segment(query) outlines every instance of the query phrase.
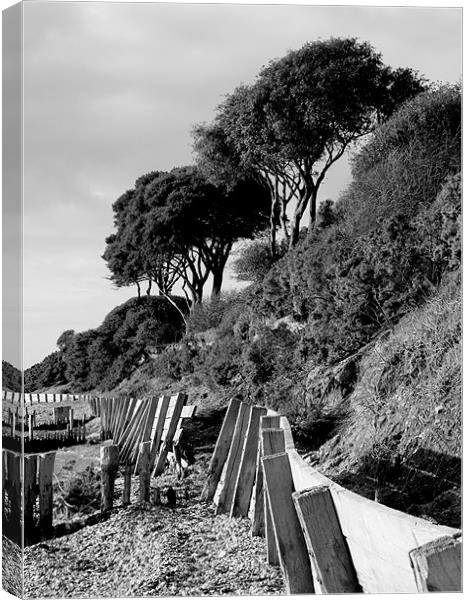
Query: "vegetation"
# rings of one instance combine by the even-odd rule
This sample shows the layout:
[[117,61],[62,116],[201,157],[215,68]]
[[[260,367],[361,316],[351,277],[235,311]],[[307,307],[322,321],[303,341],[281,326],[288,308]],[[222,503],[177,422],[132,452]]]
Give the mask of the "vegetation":
[[183,298],[171,297],[171,304],[164,297],[148,296],[141,298],[134,298],[112,310],[106,317],[100,327],[83,332],[65,331],[57,341],[60,350],[46,358],[43,365],[37,365],[25,371],[25,390],[29,391],[65,383],[74,391],[97,389],[101,390],[111,389],[128,376],[140,365],[150,360],[152,352],[156,352],[166,345],[178,341],[184,333],[184,324],[179,311],[174,308],[173,304],[177,304],[180,310],[184,303]]
[[20,371],[12,365],[6,361],[2,360],[2,388],[5,390],[20,392],[21,391],[22,381],[21,371]]
[[[263,68],[253,85],[238,87],[219,108],[214,124],[195,128],[195,144],[200,168],[215,182],[224,181],[239,170],[256,175],[270,190],[271,201],[270,222],[272,255],[276,248],[276,230],[280,229],[291,248],[298,242],[303,214],[309,209],[311,231],[316,219],[318,191],[331,166],[342,157],[349,146],[373,130],[376,124],[389,117],[397,106],[424,89],[422,80],[409,69],[392,70],[383,64],[380,55],[367,43],[351,39],[332,38],[328,40],[310,43]],[[287,212],[292,205],[292,215]]]
[[[79,390],[119,387],[129,393],[152,393],[165,382],[211,391],[217,400],[236,396],[286,413],[299,443],[319,452],[323,467],[343,478],[350,469],[377,480],[377,488],[391,472],[402,495],[414,468],[437,476],[443,464],[456,488],[460,435],[461,102],[459,85],[426,88],[421,78],[409,69],[390,70],[371,46],[353,39],[313,42],[264,67],[253,85],[239,87],[223,101],[212,124],[197,126],[193,132],[197,166],[147,174],[113,204],[116,232],[106,240],[105,258],[116,286],[137,285],[138,296],[110,313],[99,328],[81,333],[66,330],[57,341],[59,351],[46,358],[40,375],[35,367],[25,374],[30,389],[60,380]],[[318,190],[329,169],[356,140],[363,139],[352,161],[352,182],[336,201],[326,200],[318,205]],[[236,241],[243,241],[233,266],[239,280],[249,284],[241,290],[221,295],[224,267]],[[211,302],[202,302],[208,277],[214,279]],[[407,505],[429,501],[426,493],[419,498],[406,496]],[[311,227],[300,227],[308,208]],[[139,294],[142,281],[148,281],[147,296]],[[185,298],[172,295],[176,285],[183,289]],[[151,296],[153,284],[160,295]]]
[[107,246],[103,257],[112,273],[111,278],[117,286],[138,285],[144,279],[149,281],[148,294],[154,282],[159,293],[168,297],[175,285],[180,283],[189,307],[202,301],[204,288],[209,276],[213,276],[213,298],[221,292],[225,266],[234,242],[240,238],[251,237],[266,227],[267,192],[258,184],[252,180],[239,181],[229,190],[219,188],[207,182],[193,166],[174,170],[169,173],[155,172],[139,178],[134,189],[125,193],[113,205],[117,232],[106,239]]

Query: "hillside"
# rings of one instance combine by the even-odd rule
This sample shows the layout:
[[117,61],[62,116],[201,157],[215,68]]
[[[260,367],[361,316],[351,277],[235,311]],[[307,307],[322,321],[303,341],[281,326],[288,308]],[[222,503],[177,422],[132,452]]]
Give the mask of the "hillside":
[[[63,383],[75,390],[97,390],[132,395],[185,391],[206,412],[224,406],[230,397],[237,397],[281,411],[289,417],[296,440],[317,467],[348,487],[397,508],[457,527],[460,522],[461,391],[460,316],[461,202],[460,89],[448,86],[421,93],[380,126],[353,160],[353,182],[336,202],[323,202],[315,228],[301,233],[299,242],[292,248],[282,247],[273,260],[261,239],[250,243],[237,264],[240,278],[251,280],[249,287],[194,306],[185,325],[176,309],[163,297],[151,296],[132,300],[111,312],[100,328],[83,333],[64,332],[57,357],[65,364]],[[47,382],[27,378],[29,387]]]
[[21,391],[22,379],[21,372],[15,367],[6,361],[2,359],[2,389],[10,391]]

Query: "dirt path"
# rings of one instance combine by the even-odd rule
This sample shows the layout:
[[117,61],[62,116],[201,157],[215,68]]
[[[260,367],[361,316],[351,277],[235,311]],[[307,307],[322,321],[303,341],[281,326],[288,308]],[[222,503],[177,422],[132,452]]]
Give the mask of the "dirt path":
[[[250,538],[248,519],[230,519],[223,515],[215,516],[213,506],[198,502],[209,456],[201,455],[188,478],[180,485],[172,475],[166,475],[156,483],[163,489],[168,485],[174,485],[177,493],[177,507],[138,507],[135,495],[129,508],[120,507],[119,493],[122,481],[117,481],[117,496],[116,507],[108,520],[86,527],[75,533],[29,547],[25,552],[25,596],[30,598],[43,597],[101,597],[191,595],[256,595],[285,593],[280,570],[266,564],[265,541],[260,538]],[[133,494],[138,491],[135,484]]]

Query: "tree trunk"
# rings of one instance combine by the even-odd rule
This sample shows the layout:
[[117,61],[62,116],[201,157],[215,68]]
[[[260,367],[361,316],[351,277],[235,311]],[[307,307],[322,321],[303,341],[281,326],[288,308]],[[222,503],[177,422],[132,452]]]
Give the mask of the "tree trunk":
[[138,298],[140,301],[141,297],[141,290],[139,282],[137,282],[139,281],[135,282],[137,287],[138,294]]
[[312,231],[315,227],[317,215],[317,204],[318,190],[318,186],[314,187],[310,196],[309,202],[310,220],[309,227],[309,231]]
[[217,269],[213,270],[213,284],[211,298],[212,300],[220,296],[223,281],[224,265],[222,267]]
[[277,197],[274,195],[272,195],[271,209],[270,214],[270,248],[272,257],[276,257],[276,240],[277,218]]
[[146,295],[149,296],[151,292],[152,286],[152,281],[150,278],[148,281],[148,287],[146,291]]
[[294,247],[297,243],[299,239],[300,228],[300,224],[302,215],[296,212],[293,217],[291,221],[291,229],[289,243],[290,248]]

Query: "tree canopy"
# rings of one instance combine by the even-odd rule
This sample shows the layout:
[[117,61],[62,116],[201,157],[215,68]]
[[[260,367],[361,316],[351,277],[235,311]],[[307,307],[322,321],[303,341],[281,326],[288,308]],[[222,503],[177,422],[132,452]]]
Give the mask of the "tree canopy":
[[271,245],[273,250],[276,243],[276,231],[280,227],[291,246],[297,244],[302,218],[308,206],[312,228],[316,219],[318,191],[328,171],[352,143],[372,131],[377,123],[385,120],[400,103],[424,89],[423,81],[410,69],[393,70],[383,64],[381,57],[368,43],[353,39],[332,39],[310,43],[263,67],[254,84],[239,86],[219,107],[213,124],[195,127],[194,134],[199,167],[215,182],[230,182],[236,171],[253,173],[268,186],[271,198],[270,213]]
[[138,179],[133,190],[127,192],[114,203],[116,233],[107,238],[105,251],[103,256],[112,274],[111,278],[117,286],[138,284],[143,280],[149,280],[149,291],[153,282],[160,293],[168,297],[175,284],[179,281],[186,296],[192,304],[202,301],[204,287],[211,274],[213,278],[213,295],[218,295],[221,290],[225,265],[234,242],[239,239],[252,237],[267,226],[267,216],[269,201],[268,192],[263,186],[251,179],[240,180],[229,188],[216,186],[208,182],[195,167],[181,167],[168,172],[153,172]]

